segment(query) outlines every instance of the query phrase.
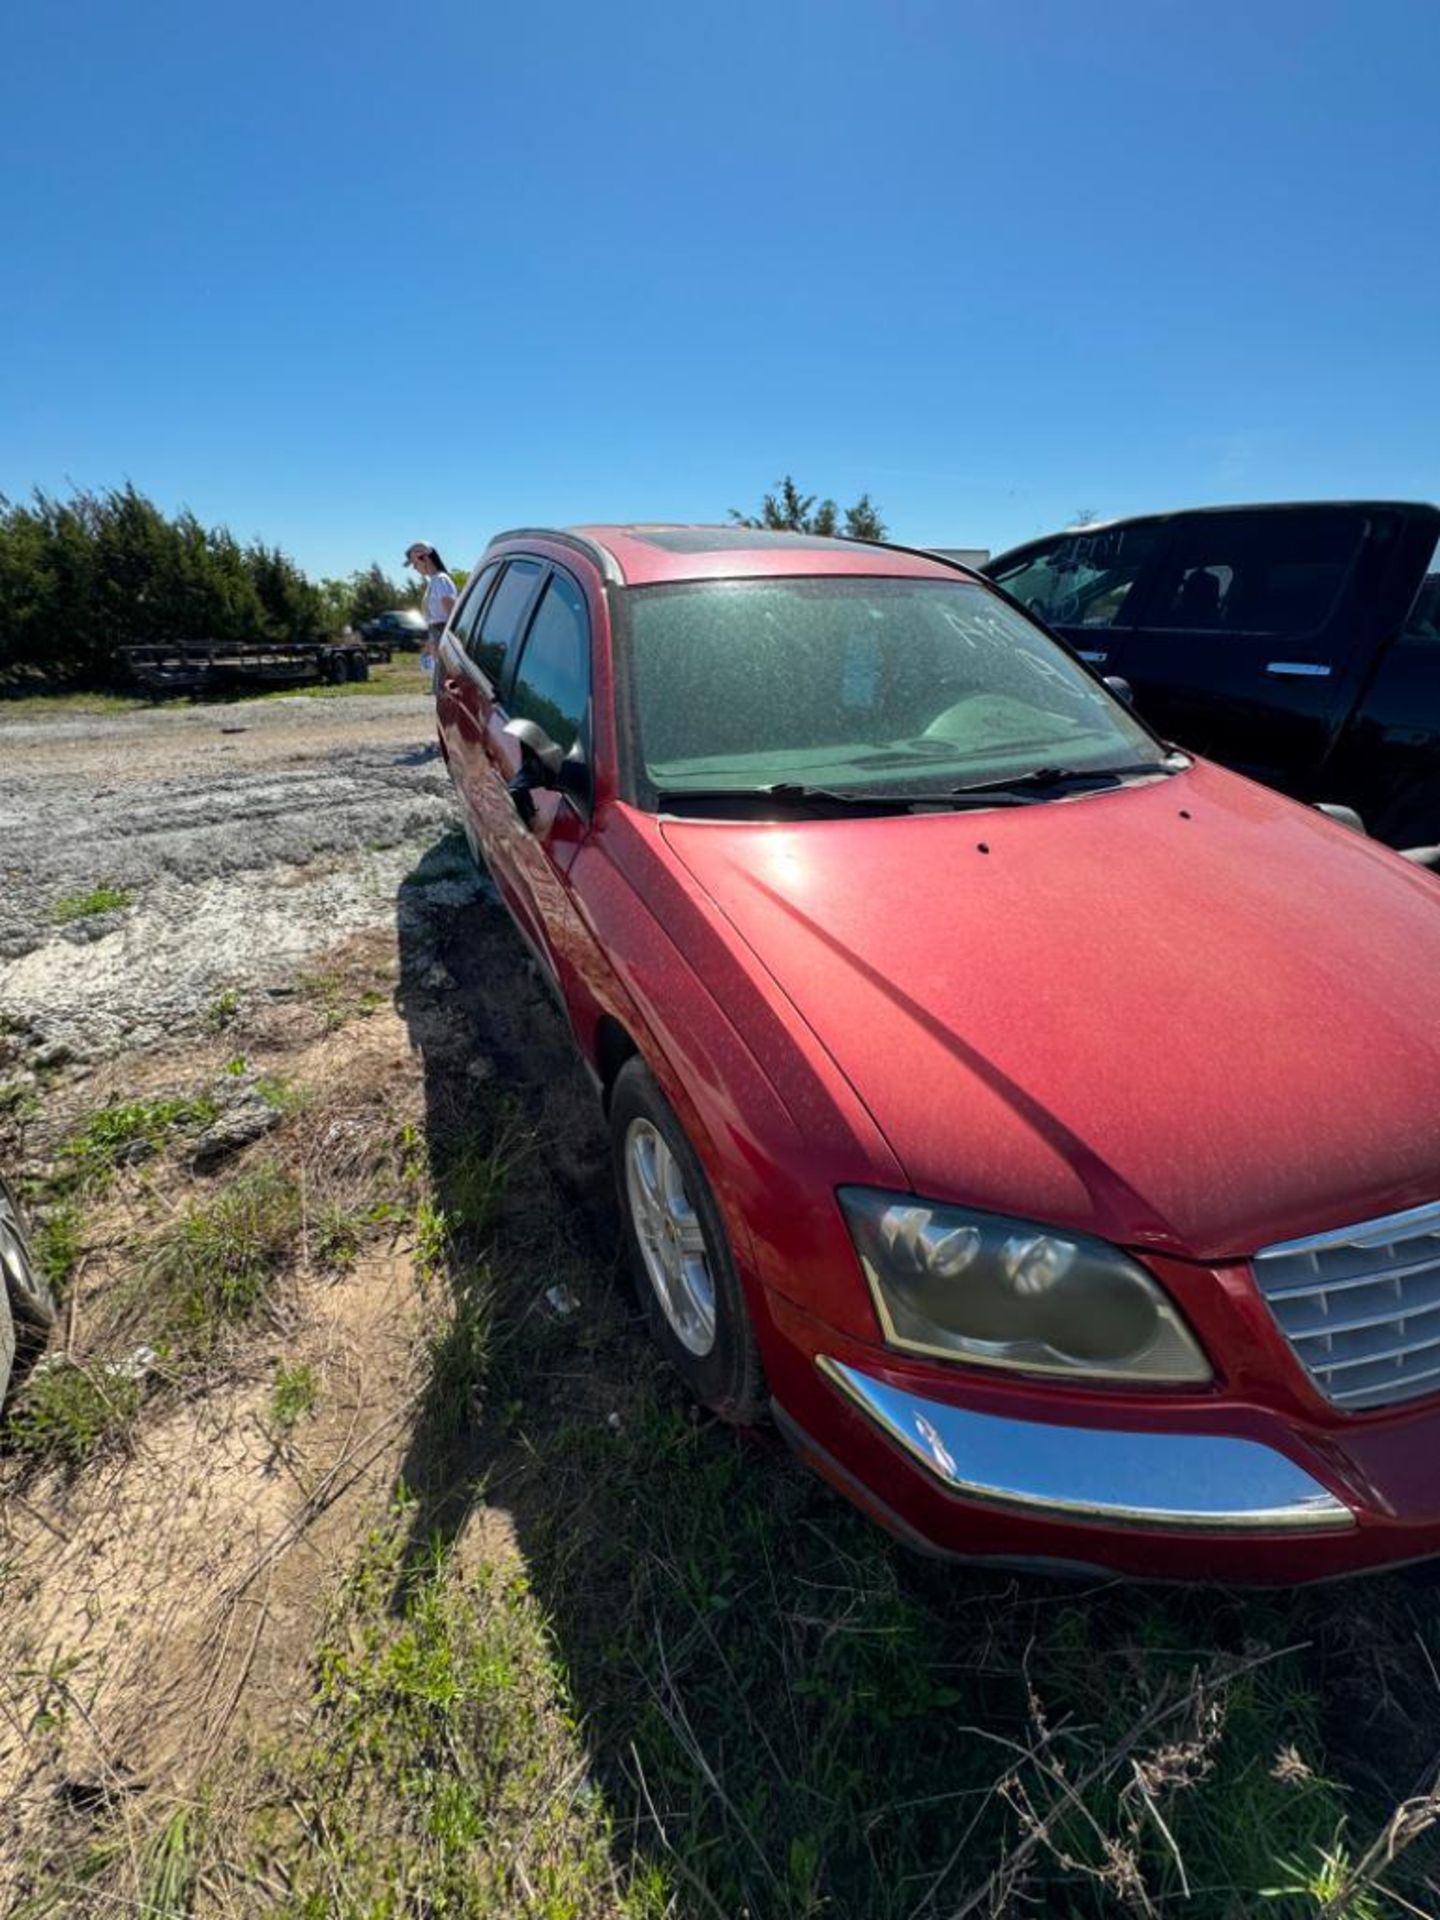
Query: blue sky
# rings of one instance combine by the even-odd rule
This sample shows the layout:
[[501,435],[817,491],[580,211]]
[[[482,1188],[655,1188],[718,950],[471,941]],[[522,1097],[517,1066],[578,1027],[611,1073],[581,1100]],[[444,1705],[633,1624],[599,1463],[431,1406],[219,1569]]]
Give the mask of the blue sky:
[[313,572],[342,572],[378,556],[392,571],[417,536],[466,565],[496,527],[536,521],[722,518],[791,471],[809,492],[874,496],[897,539],[997,548],[1072,518],[1226,499],[1363,494],[1440,497],[1440,6],[1425,0],[847,0],[686,5],[420,4],[75,2],[10,9],[0,87],[0,202],[8,238],[0,304],[0,492],[133,482],[163,504],[283,545]]

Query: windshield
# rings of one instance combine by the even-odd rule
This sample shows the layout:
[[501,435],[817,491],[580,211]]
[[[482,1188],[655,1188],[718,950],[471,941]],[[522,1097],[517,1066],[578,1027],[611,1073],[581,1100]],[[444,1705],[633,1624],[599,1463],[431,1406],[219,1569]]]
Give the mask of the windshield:
[[704,582],[636,588],[628,591],[633,716],[641,770],[652,789],[752,789],[779,782],[817,782],[844,791],[943,792],[959,783],[1007,778],[1057,766],[1076,770],[1154,765],[1160,754],[1153,737],[1042,632],[983,587],[962,582],[829,577]]

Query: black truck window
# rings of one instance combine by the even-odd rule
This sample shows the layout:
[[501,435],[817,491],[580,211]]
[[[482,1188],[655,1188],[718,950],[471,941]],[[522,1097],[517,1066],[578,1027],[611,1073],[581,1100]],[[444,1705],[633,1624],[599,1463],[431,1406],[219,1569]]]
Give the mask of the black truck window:
[[1033,549],[1017,563],[992,576],[1026,607],[1053,626],[1104,628],[1123,623],[1122,612],[1139,573],[1154,552],[1162,531],[1158,525],[1074,530],[1039,549]]
[[1290,638],[1313,633],[1328,620],[1350,573],[1366,531],[1365,516],[1352,511],[1323,509],[1311,512],[1196,515],[1178,528],[1157,580],[1145,624],[1151,628]]

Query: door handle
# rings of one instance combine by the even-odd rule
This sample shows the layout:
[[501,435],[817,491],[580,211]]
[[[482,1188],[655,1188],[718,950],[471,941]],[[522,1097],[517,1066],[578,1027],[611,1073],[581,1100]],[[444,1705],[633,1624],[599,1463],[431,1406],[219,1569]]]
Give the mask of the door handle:
[[1332,670],[1329,664],[1315,662],[1273,661],[1267,664],[1265,671],[1269,676],[1287,678],[1317,678],[1330,677]]
[[1108,659],[1108,652],[1101,650],[1093,650],[1077,649],[1078,657],[1083,661],[1090,664],[1104,664]]

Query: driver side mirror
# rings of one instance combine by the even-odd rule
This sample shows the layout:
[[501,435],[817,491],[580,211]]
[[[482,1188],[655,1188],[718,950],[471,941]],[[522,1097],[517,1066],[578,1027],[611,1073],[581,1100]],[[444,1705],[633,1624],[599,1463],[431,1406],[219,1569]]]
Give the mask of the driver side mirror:
[[524,718],[507,721],[504,731],[520,745],[521,769],[508,784],[508,790],[522,822],[527,829],[533,830],[535,823],[534,791],[559,789],[572,799],[588,819],[590,792],[588,769],[578,746],[568,754],[535,722]]
[[1134,703],[1134,695],[1132,686],[1124,677],[1113,675],[1103,676],[1103,685],[1117,698],[1127,705],[1133,707]]

